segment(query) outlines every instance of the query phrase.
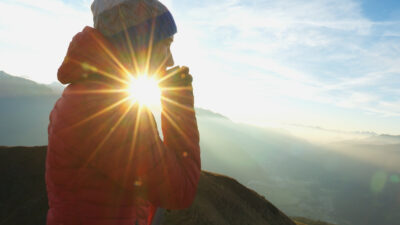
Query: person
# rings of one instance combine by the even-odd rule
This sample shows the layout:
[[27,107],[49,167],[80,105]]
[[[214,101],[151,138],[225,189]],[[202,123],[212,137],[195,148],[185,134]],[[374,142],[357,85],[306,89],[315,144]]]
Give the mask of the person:
[[[149,225],[153,222],[157,209],[182,209],[190,207],[196,195],[201,169],[199,135],[195,113],[192,79],[187,67],[178,67],[170,69],[174,64],[170,49],[170,45],[177,30],[173,17],[166,7],[157,0],[94,0],[91,7],[94,18],[94,28],[87,26],[73,38],[57,75],[60,82],[68,85],[50,113],[48,131],[49,139],[46,163],[46,183],[49,205],[47,216],[47,225]],[[159,135],[154,117],[148,107],[134,101],[126,89],[129,79],[142,73],[156,74],[161,88],[161,124],[163,139]]]

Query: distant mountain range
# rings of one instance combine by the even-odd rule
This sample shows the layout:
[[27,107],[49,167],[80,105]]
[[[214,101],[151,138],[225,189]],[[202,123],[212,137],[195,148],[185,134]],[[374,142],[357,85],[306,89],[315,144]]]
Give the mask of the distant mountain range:
[[286,127],[290,130],[292,134],[310,141],[310,142],[324,144],[328,144],[348,141],[353,143],[355,140],[359,143],[378,144],[400,144],[400,135],[382,134],[378,134],[374,132],[370,131],[344,131],[331,129],[327,129],[322,127],[316,126],[312,126],[297,124],[285,124],[284,127]]
[[19,77],[13,76],[4,72],[5,71],[0,71],[0,98],[12,97],[41,96],[56,95],[60,93],[60,88],[61,84],[57,85],[55,84],[49,85],[39,84],[31,80]]
[[[285,213],[291,216],[298,216],[327,221],[341,225],[397,225],[400,220],[400,199],[393,196],[400,196],[400,142],[397,142],[398,136],[369,134],[363,134],[362,138],[355,139],[349,138],[345,141],[334,143],[328,146],[317,144],[294,137],[288,131],[284,130],[263,128],[234,122],[225,116],[203,109],[196,109],[200,136],[202,164],[203,169],[233,177],[246,186],[254,190],[259,194],[264,196]],[[47,145],[47,133],[48,115],[59,95],[53,91],[46,95],[23,95],[0,98],[0,145],[19,146]],[[44,90],[43,86],[36,84],[38,89]],[[159,126],[159,117],[155,116]],[[17,84],[13,89],[20,89]]]

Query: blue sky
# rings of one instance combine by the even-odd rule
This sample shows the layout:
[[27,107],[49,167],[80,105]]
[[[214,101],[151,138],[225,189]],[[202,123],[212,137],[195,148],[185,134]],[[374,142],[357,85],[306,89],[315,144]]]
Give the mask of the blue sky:
[[363,14],[370,19],[375,21],[396,20],[400,19],[400,1],[396,0],[387,0],[383,1],[377,0],[361,0],[363,1],[359,1],[361,5]]
[[[189,66],[195,79],[196,105],[222,113],[237,121],[266,126],[278,126],[282,124],[300,124],[325,127],[329,129],[352,131],[365,130],[383,133],[400,134],[400,57],[400,1],[310,0],[283,0],[279,1],[259,0],[212,0],[169,0],[164,2],[174,14],[179,30],[173,45],[173,53],[177,64]],[[0,69],[13,74],[25,76],[37,81],[47,83],[55,81],[57,68],[61,62],[72,36],[86,25],[92,25],[90,6],[91,1],[65,0],[41,0],[32,2],[27,0],[0,0]]]

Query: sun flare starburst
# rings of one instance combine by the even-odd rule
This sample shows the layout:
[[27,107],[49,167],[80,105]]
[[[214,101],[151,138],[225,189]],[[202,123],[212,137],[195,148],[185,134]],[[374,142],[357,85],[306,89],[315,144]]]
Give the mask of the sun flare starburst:
[[156,79],[150,76],[146,75],[141,75],[136,77],[132,77],[129,83],[128,89],[129,95],[132,101],[137,102],[142,105],[151,106],[156,106],[160,105],[161,92],[160,88]]

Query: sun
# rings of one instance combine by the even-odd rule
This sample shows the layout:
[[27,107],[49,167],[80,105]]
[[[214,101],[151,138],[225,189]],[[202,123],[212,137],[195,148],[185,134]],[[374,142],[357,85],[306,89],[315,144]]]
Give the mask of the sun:
[[161,91],[157,80],[151,76],[147,75],[140,75],[136,77],[132,76],[131,77],[129,84],[128,90],[131,100],[145,106],[159,106],[160,104],[161,95]]

